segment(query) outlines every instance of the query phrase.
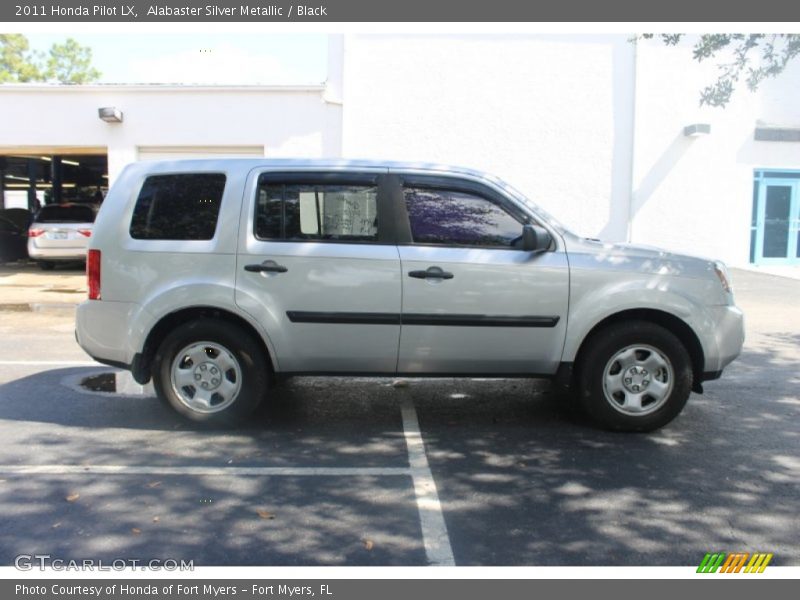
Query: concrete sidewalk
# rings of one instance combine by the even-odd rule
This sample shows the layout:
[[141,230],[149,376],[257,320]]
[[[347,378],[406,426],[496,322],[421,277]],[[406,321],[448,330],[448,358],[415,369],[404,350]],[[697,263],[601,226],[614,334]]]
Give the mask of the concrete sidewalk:
[[54,271],[42,271],[34,262],[9,263],[0,265],[0,305],[65,306],[75,306],[87,298],[86,278],[85,273],[79,264],[59,266]]
[[800,280],[800,265],[774,266],[765,266],[749,265],[741,269],[750,272],[776,276]]

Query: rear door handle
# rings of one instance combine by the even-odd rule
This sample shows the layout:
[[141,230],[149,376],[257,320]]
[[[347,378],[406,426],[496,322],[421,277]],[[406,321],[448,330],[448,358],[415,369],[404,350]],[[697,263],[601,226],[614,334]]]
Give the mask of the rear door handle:
[[267,260],[260,264],[249,264],[244,267],[245,271],[251,272],[284,273],[288,271],[288,268],[275,262],[274,260]]
[[444,271],[444,270],[437,266],[432,266],[425,270],[419,270],[411,271],[407,274],[412,278],[425,279],[443,279],[448,280],[454,277],[452,273]]

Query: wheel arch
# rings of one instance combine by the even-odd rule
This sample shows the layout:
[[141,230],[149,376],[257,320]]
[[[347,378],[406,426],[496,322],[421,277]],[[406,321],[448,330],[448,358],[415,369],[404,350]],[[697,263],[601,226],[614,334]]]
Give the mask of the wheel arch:
[[243,317],[229,310],[217,307],[200,305],[184,308],[168,313],[160,318],[150,330],[143,345],[141,353],[137,355],[131,369],[135,380],[142,384],[148,382],[152,376],[152,363],[156,352],[166,336],[170,331],[185,323],[199,319],[206,318],[224,321],[237,325],[251,335],[253,339],[262,345],[268,360],[268,367],[275,373],[278,369],[274,353],[271,349],[269,342],[254,324]]
[[617,323],[628,322],[635,320],[653,323],[661,326],[673,333],[681,342],[689,354],[692,366],[694,384],[692,389],[697,392],[702,391],[701,384],[705,362],[705,355],[699,338],[692,328],[682,319],[668,312],[656,309],[640,308],[621,311],[608,316],[594,325],[582,340],[574,360],[576,376],[579,370],[584,356],[592,338],[600,333],[605,329]]

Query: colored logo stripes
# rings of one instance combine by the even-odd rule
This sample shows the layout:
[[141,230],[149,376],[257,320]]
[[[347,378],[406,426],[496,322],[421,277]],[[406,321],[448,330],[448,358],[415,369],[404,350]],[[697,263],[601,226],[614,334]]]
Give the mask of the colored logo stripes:
[[748,553],[706,553],[703,559],[697,569],[697,573],[736,573],[763,573],[769,563],[773,557],[773,553],[753,553],[752,555]]

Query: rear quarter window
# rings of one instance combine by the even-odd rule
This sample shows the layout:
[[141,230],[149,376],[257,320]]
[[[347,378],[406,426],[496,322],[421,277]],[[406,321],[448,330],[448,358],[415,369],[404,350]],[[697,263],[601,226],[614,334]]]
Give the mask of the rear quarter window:
[[179,240],[209,240],[214,237],[226,180],[226,175],[217,173],[189,173],[185,174],[155,175],[146,178],[138,197],[134,209],[130,229],[131,238],[138,239]]

